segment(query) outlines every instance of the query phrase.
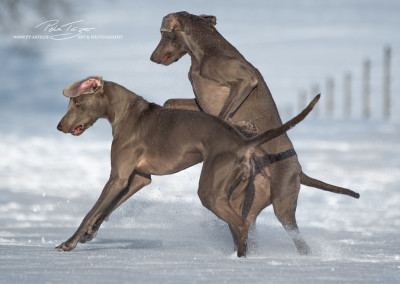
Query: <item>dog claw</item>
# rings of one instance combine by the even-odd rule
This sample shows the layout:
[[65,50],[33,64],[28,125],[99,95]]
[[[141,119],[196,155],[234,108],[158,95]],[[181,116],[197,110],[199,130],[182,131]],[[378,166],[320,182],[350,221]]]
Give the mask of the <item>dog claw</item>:
[[64,251],[69,251],[74,249],[76,245],[71,244],[67,242],[63,242],[63,243],[56,247],[57,250],[61,252]]

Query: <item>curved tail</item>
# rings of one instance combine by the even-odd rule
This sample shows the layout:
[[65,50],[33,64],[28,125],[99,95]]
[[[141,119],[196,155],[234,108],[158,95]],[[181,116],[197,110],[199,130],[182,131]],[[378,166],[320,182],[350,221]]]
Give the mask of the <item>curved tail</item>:
[[265,132],[255,137],[246,139],[247,145],[247,146],[252,147],[257,147],[264,143],[273,139],[283,134],[300,122],[310,113],[320,98],[320,94],[318,94],[302,112],[284,124],[278,127],[268,130]]
[[302,171],[300,178],[300,180],[301,184],[312,187],[331,192],[339,194],[342,194],[350,196],[358,199],[360,196],[360,194],[353,191],[349,189],[336,186],[328,184],[316,179],[312,178],[308,176],[303,172]]

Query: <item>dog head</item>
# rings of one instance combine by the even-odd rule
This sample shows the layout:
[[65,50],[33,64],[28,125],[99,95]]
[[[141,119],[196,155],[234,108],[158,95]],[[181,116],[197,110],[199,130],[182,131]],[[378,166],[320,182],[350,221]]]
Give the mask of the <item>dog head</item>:
[[102,77],[98,76],[92,76],[83,80],[69,84],[63,91],[64,96],[70,99],[67,112],[61,120],[57,127],[57,129],[65,133],[70,133],[77,136],[81,134],[96,122],[98,118],[103,117],[105,114],[103,89],[104,83]]
[[189,28],[190,25],[195,23],[196,25],[201,27],[209,25],[216,26],[216,17],[214,16],[203,15],[197,16],[184,12],[179,12],[167,15],[163,19],[160,31],[161,31],[161,38],[160,42],[152,54],[150,60],[159,64],[168,65],[177,61],[188,52],[188,47],[184,38],[184,34],[190,33]]

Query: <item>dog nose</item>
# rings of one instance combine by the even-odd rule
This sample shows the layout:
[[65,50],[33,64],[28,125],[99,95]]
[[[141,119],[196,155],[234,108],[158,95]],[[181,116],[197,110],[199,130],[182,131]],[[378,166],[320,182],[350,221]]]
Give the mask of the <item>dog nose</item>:
[[161,59],[160,58],[156,58],[158,57],[154,54],[156,53],[154,51],[150,58],[151,61],[155,63],[159,64],[161,63]]
[[154,56],[155,58],[154,54],[155,53],[153,53],[150,58],[150,59],[152,62],[156,62]]
[[60,131],[64,131],[62,129],[62,125],[61,122],[57,125],[57,129]]

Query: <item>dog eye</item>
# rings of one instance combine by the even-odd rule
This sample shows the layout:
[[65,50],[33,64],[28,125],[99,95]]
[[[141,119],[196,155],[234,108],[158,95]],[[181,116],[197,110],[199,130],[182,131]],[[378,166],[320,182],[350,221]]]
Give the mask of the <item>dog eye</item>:
[[169,32],[171,33],[168,33],[168,38],[171,40],[176,40],[177,39],[177,35],[173,32]]

